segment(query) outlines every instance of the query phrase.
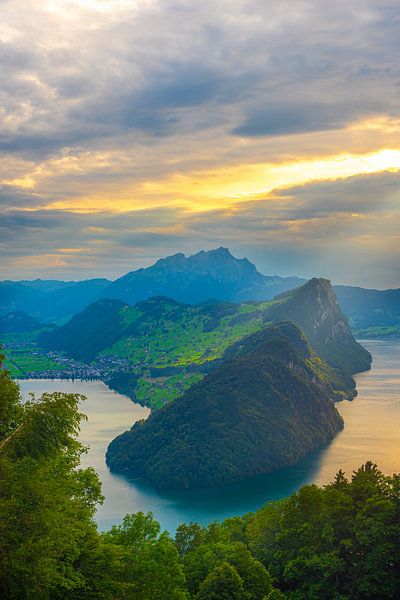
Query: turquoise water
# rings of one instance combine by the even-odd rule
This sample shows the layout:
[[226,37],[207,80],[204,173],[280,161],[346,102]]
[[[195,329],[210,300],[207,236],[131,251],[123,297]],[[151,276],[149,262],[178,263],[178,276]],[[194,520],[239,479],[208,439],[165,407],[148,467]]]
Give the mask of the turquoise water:
[[88,397],[82,408],[88,416],[88,421],[82,425],[81,440],[91,448],[83,460],[84,464],[94,466],[101,477],[106,502],[98,509],[97,520],[100,528],[105,529],[121,520],[122,516],[128,512],[152,511],[163,528],[173,532],[179,523],[195,521],[203,524],[255,510],[270,500],[287,496],[304,484],[314,482],[322,484],[329,482],[340,467],[349,474],[363,462],[373,460],[387,473],[400,472],[400,341],[369,341],[362,344],[372,353],[374,360],[372,370],[356,376],[358,395],[352,402],[342,402],[337,406],[345,421],[345,429],[338,434],[329,446],[312,455],[292,468],[220,488],[178,492],[160,492],[144,481],[132,480],[110,474],[104,462],[104,454],[109,441],[126,429],[136,420],[147,417],[149,410],[133,403],[127,398],[111,391],[101,382],[34,380],[20,381],[23,394],[57,391],[80,393]]

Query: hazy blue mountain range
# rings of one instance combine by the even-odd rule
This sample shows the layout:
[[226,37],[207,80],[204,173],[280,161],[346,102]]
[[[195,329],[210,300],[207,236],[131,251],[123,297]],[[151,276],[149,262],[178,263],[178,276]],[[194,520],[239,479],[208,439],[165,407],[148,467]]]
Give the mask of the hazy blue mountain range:
[[377,290],[346,286],[335,286],[335,292],[341,305],[343,311],[348,318],[351,326],[356,335],[361,338],[386,337],[400,337],[400,289]]
[[[145,477],[159,488],[176,489],[217,486],[292,465],[316,448],[327,443],[343,426],[343,422],[320,375],[321,361],[313,353],[305,337],[294,324],[287,322],[272,326],[252,336],[251,343],[242,347],[241,351],[192,387],[173,403],[151,414],[147,421],[136,423],[131,430],[117,437],[110,445],[107,452],[107,462],[111,470],[137,477]],[[315,360],[319,368],[314,367]]]
[[[159,260],[152,266],[131,272],[113,282],[106,279],[92,279],[79,282],[47,280],[21,281],[17,282],[7,281],[0,282],[0,317],[14,311],[21,310],[42,321],[60,323],[64,322],[96,300],[107,298],[118,299],[130,305],[157,296],[165,296],[186,304],[197,304],[211,299],[235,302],[269,300],[277,295],[300,286],[306,280],[295,277],[263,276],[248,259],[236,259],[225,247],[206,252],[202,251],[188,258],[180,253]],[[400,290],[371,290],[347,286],[335,286],[334,288],[344,313],[349,319],[353,332],[362,337],[400,335]]]
[[57,321],[71,317],[96,299],[99,293],[111,283],[105,279],[92,279],[76,282],[48,281],[44,280],[24,281],[17,282],[7,281],[0,282],[0,315],[4,316],[10,312],[23,311],[42,321]]
[[78,282],[44,281],[40,280],[15,282],[7,281],[0,282],[0,315],[16,310],[22,310],[42,320],[53,321],[69,317],[82,310],[96,299],[107,298],[118,299],[130,304],[156,296],[167,296],[184,303],[196,304],[210,299],[236,301],[269,299],[282,292],[302,284],[306,280],[295,277],[266,276],[259,273],[254,265],[247,260],[234,258],[226,248],[221,248],[214,250],[200,252],[187,258],[181,253],[159,260],[152,266],[131,272],[113,282],[105,279],[95,279]]
[[202,251],[188,258],[181,253],[158,260],[154,265],[145,269],[140,269],[129,273],[113,282],[105,291],[106,297],[119,299],[131,304],[148,298],[152,296],[164,296],[171,297],[183,303],[194,304],[211,299],[238,302],[249,300],[264,300],[269,299],[282,292],[302,284],[306,280],[292,277],[265,276],[258,272],[255,266],[245,258],[240,260],[232,256],[228,249],[222,247],[208,252]]
[[28,333],[43,329],[44,325],[38,321],[38,320],[22,311],[14,311],[16,312],[8,313],[6,316],[0,317],[0,334]]
[[15,283],[17,283],[24,286],[37,291],[46,293],[47,292],[51,292],[60,289],[64,289],[71,286],[73,286],[78,282],[74,281],[50,280],[34,279],[36,280],[20,280]]

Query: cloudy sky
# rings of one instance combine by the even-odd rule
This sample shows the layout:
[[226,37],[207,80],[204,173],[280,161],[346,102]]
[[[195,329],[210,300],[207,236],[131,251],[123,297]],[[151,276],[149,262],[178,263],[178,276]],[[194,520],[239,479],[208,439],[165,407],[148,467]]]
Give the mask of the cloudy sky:
[[325,276],[336,282],[383,288],[400,286],[400,35],[400,3],[396,0],[163,0],[0,0],[0,153],[0,209],[1,279],[48,278],[78,279],[101,276],[113,278],[168,254],[227,246],[236,256],[247,256],[266,274]]

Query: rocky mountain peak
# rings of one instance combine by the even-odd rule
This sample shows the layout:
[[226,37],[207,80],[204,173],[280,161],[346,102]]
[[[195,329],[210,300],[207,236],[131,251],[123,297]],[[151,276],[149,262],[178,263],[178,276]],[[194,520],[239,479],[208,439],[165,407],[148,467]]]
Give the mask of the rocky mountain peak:
[[333,289],[329,280],[321,278],[313,278],[302,286],[283,294],[279,298],[282,302],[266,311],[266,319],[281,320],[285,318],[290,320],[299,326],[306,335],[314,350],[322,357],[337,368],[350,373],[369,368],[371,360],[370,354],[356,342],[351,332],[347,319],[341,310]]

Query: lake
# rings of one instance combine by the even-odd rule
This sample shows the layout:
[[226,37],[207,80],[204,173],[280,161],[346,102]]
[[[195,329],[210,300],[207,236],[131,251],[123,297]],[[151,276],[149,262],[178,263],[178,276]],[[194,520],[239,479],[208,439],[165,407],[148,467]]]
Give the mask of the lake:
[[20,380],[22,394],[58,391],[83,394],[88,398],[81,408],[89,419],[82,425],[81,441],[91,448],[82,463],[95,467],[103,483],[104,505],[98,508],[97,519],[100,529],[106,529],[119,522],[127,512],[152,511],[163,528],[173,532],[179,523],[194,521],[204,524],[257,509],[270,500],[287,496],[304,484],[315,482],[321,484],[330,482],[340,467],[349,475],[356,468],[367,460],[377,462],[381,469],[388,474],[400,471],[400,342],[390,340],[362,341],[373,356],[373,365],[371,371],[356,375],[358,395],[352,402],[344,401],[337,405],[345,421],[344,430],[338,434],[329,446],[315,453],[294,467],[221,488],[174,492],[160,492],[144,481],[127,479],[110,473],[105,465],[104,456],[108,443],[117,435],[127,429],[137,420],[148,417],[149,410],[131,402],[128,398],[109,390],[101,381],[31,380]]

